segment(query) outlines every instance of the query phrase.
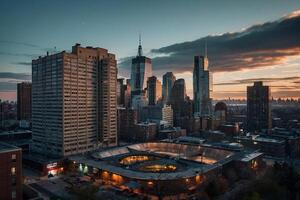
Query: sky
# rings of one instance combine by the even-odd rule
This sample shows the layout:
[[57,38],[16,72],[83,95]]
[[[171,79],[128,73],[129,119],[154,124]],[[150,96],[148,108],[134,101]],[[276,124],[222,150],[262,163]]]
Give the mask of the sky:
[[74,0],[1,0],[0,13],[0,99],[7,100],[16,100],[16,83],[31,80],[31,60],[41,55],[45,55],[47,51],[51,53],[64,50],[70,50],[75,43],[80,43],[84,46],[90,46],[106,48],[117,56],[120,77],[128,77],[130,70],[130,59],[137,54],[138,36],[141,32],[144,55],[153,58],[153,66],[154,74],[160,78],[166,71],[174,71],[176,78],[184,78],[186,82],[188,95],[192,97],[192,74],[193,56],[204,54],[204,44],[207,43],[210,69],[213,73],[213,98],[219,99],[226,98],[245,98],[246,85],[250,85],[257,80],[263,80],[265,84],[271,86],[272,96],[276,98],[283,98],[300,97],[300,0],[254,0],[250,1],[230,0],[223,1],[215,0],[178,1],[174,0],[117,0],[113,1],[89,0],[84,1]]

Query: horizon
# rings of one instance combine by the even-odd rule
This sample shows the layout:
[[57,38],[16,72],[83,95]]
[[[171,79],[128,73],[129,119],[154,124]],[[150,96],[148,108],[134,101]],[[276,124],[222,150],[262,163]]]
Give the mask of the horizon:
[[[155,1],[151,4],[144,2],[132,1],[128,4],[121,6],[115,2],[102,2],[94,1],[95,5],[106,8],[113,6],[116,10],[110,14],[103,8],[100,12],[85,2],[75,2],[69,7],[78,11],[75,16],[73,12],[62,9],[68,2],[56,2],[59,8],[54,15],[51,11],[55,1],[32,2],[32,4],[21,2],[13,9],[13,1],[4,3],[0,13],[1,18],[0,22],[4,30],[0,35],[0,99],[7,100],[16,100],[16,84],[25,81],[31,81],[31,60],[41,55],[45,55],[47,51],[51,53],[70,49],[76,42],[80,43],[84,46],[89,46],[105,48],[116,55],[118,59],[119,77],[129,78],[130,64],[131,57],[136,56],[138,44],[138,34],[142,33],[142,44],[144,54],[153,59],[153,73],[160,81],[162,74],[171,70],[177,78],[184,78],[187,86],[187,94],[192,98],[192,64],[194,56],[204,54],[204,41],[207,42],[210,68],[213,73],[213,99],[238,99],[245,98],[246,87],[256,81],[262,81],[271,87],[271,97],[278,98],[300,98],[300,35],[299,31],[300,19],[300,1],[291,1],[285,3],[266,1],[261,2],[257,1],[252,2],[247,5],[236,1],[216,4],[204,1],[192,1],[183,5],[180,1]],[[158,8],[156,14],[143,10],[144,7],[151,8]],[[43,13],[38,9],[48,5],[50,9]],[[222,4],[229,9],[225,10],[221,8]],[[178,14],[178,20],[173,21]],[[46,19],[47,24],[41,22]],[[173,10],[169,10],[171,4]]]

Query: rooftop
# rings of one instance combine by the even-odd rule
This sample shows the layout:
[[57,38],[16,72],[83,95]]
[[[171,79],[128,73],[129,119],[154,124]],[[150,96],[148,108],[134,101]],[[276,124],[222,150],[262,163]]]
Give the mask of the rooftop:
[[15,146],[2,142],[0,142],[0,153],[8,152],[9,151],[13,151],[20,150],[22,149]]

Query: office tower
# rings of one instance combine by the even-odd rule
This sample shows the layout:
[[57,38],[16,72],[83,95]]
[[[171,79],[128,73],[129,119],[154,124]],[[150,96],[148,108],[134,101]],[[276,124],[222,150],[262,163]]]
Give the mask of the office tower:
[[124,106],[125,104],[125,93],[124,82],[124,78],[118,78],[117,81],[117,105],[120,106]]
[[153,76],[151,77],[149,77],[147,83],[147,89],[149,105],[155,105],[161,100],[162,96],[162,87],[161,82],[156,78],[158,77]]
[[146,89],[147,85],[147,79],[152,76],[152,63],[151,59],[144,56],[143,57],[142,50],[141,39],[139,40],[138,55],[134,58],[132,59],[131,74],[131,86],[132,96],[136,95],[140,95]]
[[129,142],[133,141],[134,137],[133,133],[134,125],[137,124],[137,111],[131,108],[118,108],[118,131],[120,140]]
[[168,103],[169,101],[169,97],[171,96],[171,92],[175,81],[176,81],[176,78],[172,72],[167,72],[167,73],[163,75],[163,95],[162,93],[163,99],[163,103]]
[[193,81],[194,107],[194,115],[197,116],[203,117],[204,116],[211,116],[212,106],[212,102],[210,93],[212,92],[212,78],[211,74],[208,69],[209,65],[208,59],[207,56],[195,56],[194,59]]
[[162,124],[167,127],[172,127],[173,125],[173,110],[171,106],[171,105],[162,104],[158,104],[156,105],[152,105],[146,106],[142,108],[141,117],[141,121],[145,122],[148,121],[157,122],[158,124]]
[[271,111],[269,102],[270,96],[270,90],[269,86],[265,86],[264,87],[263,82],[259,81],[258,82],[254,82],[254,86],[248,86],[247,89],[247,125],[248,131],[252,132],[267,131],[271,129]]
[[130,108],[131,98],[131,92],[130,79],[127,79],[126,81],[126,85],[124,85],[124,106],[128,108],[129,106]]
[[27,82],[17,83],[17,118],[18,120],[22,120],[31,121],[31,100],[32,88],[32,84]]
[[174,118],[177,119],[183,116],[184,110],[184,106],[186,98],[186,89],[185,80],[183,79],[177,79],[175,82],[171,92],[170,104],[171,104],[173,110]]
[[22,149],[5,143],[0,142],[0,189],[1,187],[0,195],[0,199],[3,200],[22,200],[23,193],[22,192],[22,179],[23,181],[22,173]]
[[225,122],[227,118],[227,105],[223,102],[218,102],[217,104],[216,102],[214,113],[215,111],[215,118],[221,121],[221,123]]
[[99,146],[113,146],[117,144],[117,71],[115,55],[110,53],[105,48],[81,47],[79,43],[72,47],[72,52],[68,53],[64,51],[56,54],[44,56],[32,61],[32,124],[33,150],[44,154],[58,156],[64,156],[81,153],[91,150]]

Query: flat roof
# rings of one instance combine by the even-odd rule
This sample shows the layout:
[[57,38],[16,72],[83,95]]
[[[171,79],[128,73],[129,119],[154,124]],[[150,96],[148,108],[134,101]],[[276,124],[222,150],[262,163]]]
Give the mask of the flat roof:
[[17,151],[22,149],[20,148],[15,146],[2,142],[0,142],[0,153],[2,153],[12,151]]
[[277,143],[284,143],[284,141],[282,140],[271,138],[264,137],[260,136],[256,137],[252,140],[255,141],[262,142]]
[[[70,156],[69,159],[89,166],[120,175],[130,178],[142,180],[171,180],[181,178],[192,178],[200,173],[204,173],[216,168],[218,168],[227,163],[245,156],[243,153],[230,151],[221,149],[196,145],[189,145],[173,143],[167,143],[157,142],[155,143],[142,143],[130,145],[123,147],[119,147],[94,153],[93,156],[79,155]],[[183,164],[184,168],[181,170],[169,172],[145,172],[134,169],[130,169],[119,165],[119,160],[124,157],[138,155],[151,155],[161,157],[162,162],[166,162],[168,160],[171,162],[175,162],[175,165],[179,165]],[[204,163],[201,163],[203,159]],[[208,160],[208,163],[204,162]]]

